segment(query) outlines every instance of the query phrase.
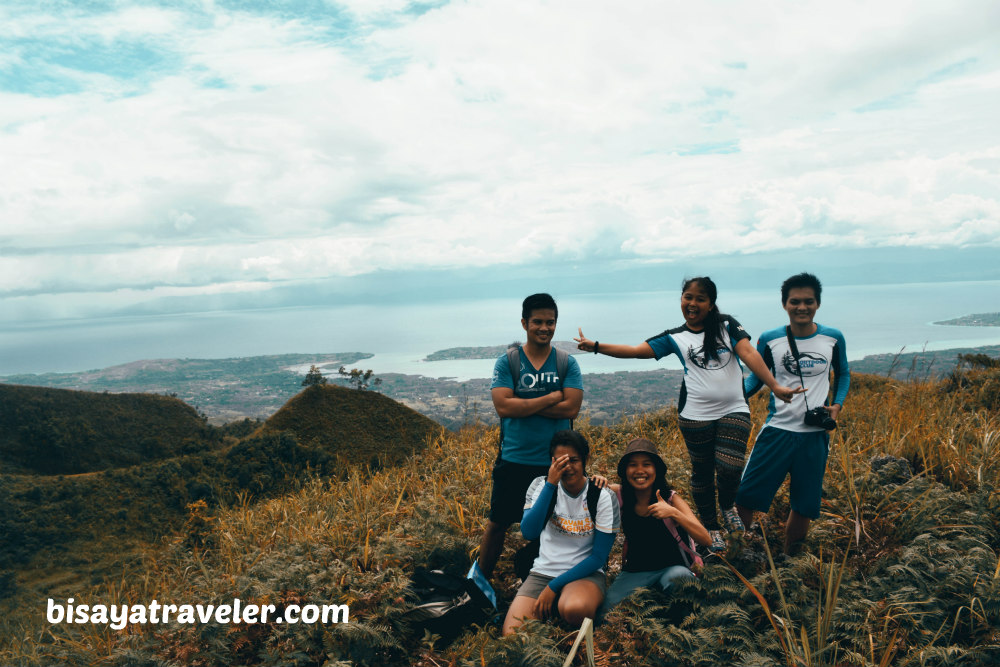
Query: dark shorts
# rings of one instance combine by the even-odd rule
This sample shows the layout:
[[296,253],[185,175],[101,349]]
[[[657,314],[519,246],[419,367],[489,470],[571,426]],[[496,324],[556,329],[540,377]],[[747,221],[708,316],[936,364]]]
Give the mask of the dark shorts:
[[520,464],[506,461],[500,459],[494,466],[492,473],[493,486],[491,495],[489,519],[497,524],[508,526],[513,523],[519,523],[523,515],[528,487],[535,478],[548,475],[548,466],[536,466]]
[[751,510],[767,512],[774,497],[787,475],[791,475],[789,492],[791,509],[803,516],[812,519],[819,518],[822,486],[829,449],[829,437],[827,431],[809,432],[795,432],[765,426],[758,435],[741,480],[735,503]]

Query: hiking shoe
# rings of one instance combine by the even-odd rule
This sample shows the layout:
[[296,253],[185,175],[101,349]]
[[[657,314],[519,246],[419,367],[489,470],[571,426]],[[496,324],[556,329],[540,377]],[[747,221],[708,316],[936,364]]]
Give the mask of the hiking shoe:
[[710,547],[709,547],[712,552],[718,552],[726,550],[727,546],[721,530],[711,530],[709,532],[712,543]]
[[737,532],[741,533],[745,531],[745,527],[735,507],[731,507],[722,511],[722,516],[725,524],[729,532]]

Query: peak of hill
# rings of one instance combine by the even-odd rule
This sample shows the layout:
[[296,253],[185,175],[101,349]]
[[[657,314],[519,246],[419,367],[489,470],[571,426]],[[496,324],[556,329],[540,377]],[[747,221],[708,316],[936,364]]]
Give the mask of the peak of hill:
[[319,447],[337,457],[353,463],[368,463],[376,459],[386,463],[398,463],[424,445],[429,437],[439,434],[443,428],[432,420],[402,404],[379,393],[345,388],[333,385],[318,385],[307,388],[291,399],[261,426],[259,433],[292,432],[298,441],[304,445]]
[[164,459],[204,448],[206,444],[218,441],[219,437],[194,408],[175,398],[151,394],[109,394],[16,385],[0,384],[0,471],[15,474],[76,474],[134,465],[140,463]]

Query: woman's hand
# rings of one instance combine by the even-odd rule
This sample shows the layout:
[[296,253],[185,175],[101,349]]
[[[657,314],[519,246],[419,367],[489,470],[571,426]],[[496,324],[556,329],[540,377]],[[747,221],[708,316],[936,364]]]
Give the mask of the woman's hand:
[[540,619],[547,619],[552,615],[553,609],[553,605],[556,599],[556,593],[548,586],[546,586],[536,600],[533,610],[534,616]]
[[679,515],[679,511],[669,503],[663,499],[659,490],[657,488],[656,495],[657,501],[649,505],[649,515],[659,519],[674,518]]
[[791,401],[795,394],[803,393],[807,390],[801,386],[794,389],[780,385],[776,385],[772,390],[772,394],[777,398],[785,403],[789,403]]
[[569,454],[564,454],[557,458],[553,458],[547,476],[547,481],[553,485],[557,485],[561,479],[564,471],[569,466]]
[[601,475],[594,474],[589,478],[592,484],[599,489],[603,489],[608,487],[609,483],[607,478]]
[[582,332],[582,328],[578,327],[579,337],[573,339],[578,343],[578,349],[587,352],[593,352],[595,348],[595,342],[586,338]]

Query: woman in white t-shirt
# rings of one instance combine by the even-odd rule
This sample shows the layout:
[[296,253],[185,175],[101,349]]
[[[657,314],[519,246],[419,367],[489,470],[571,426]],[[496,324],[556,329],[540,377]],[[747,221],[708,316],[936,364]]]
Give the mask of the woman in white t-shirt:
[[604,598],[606,587],[604,568],[620,524],[618,501],[609,489],[592,488],[584,470],[590,448],[585,438],[577,432],[568,429],[555,433],[550,445],[551,464],[547,476],[536,478],[527,491],[525,509],[521,524],[522,535],[529,540],[540,538],[539,554],[511,604],[503,625],[503,634],[508,635],[529,619],[543,619],[557,615],[573,626],[579,626],[587,616],[593,619]]
[[672,353],[677,355],[685,370],[678,403],[679,425],[691,459],[691,492],[701,520],[712,538],[712,551],[726,549],[718,516],[719,507],[729,531],[742,531],[744,527],[733,505],[744,463],[751,425],[749,408],[743,392],[743,371],[738,359],[743,361],[780,400],[787,402],[802,388],[793,389],[779,385],[750,341],[750,336],[733,317],[721,313],[716,305],[717,287],[708,276],[687,279],[682,285],[681,306],[684,324],[656,335],[637,345],[608,344],[586,338],[581,329],[577,339],[579,350],[621,358],[661,358]]

